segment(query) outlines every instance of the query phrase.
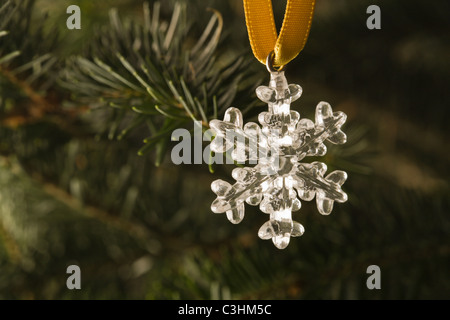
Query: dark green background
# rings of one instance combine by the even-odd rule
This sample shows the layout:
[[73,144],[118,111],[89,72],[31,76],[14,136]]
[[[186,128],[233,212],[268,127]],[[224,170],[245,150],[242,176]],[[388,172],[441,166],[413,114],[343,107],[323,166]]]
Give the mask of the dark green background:
[[[36,70],[16,75],[22,85],[11,81],[10,73],[16,65],[0,66],[0,217],[0,299],[432,299],[450,299],[449,175],[448,126],[450,101],[448,91],[450,80],[450,3],[446,1],[394,1],[318,0],[310,36],[304,50],[287,68],[288,82],[302,85],[304,94],[293,106],[303,117],[312,118],[316,103],[323,100],[349,115],[343,130],[349,135],[346,146],[330,146],[328,154],[321,159],[330,169],[346,170],[350,176],[342,188],[350,197],[345,204],[336,204],[331,216],[321,216],[313,203],[302,202],[302,209],[292,216],[307,229],[302,237],[293,239],[286,250],[277,250],[270,241],[259,240],[257,230],[267,217],[256,208],[246,206],[246,218],[238,225],[230,224],[224,215],[214,215],[209,207],[215,196],[210,189],[211,181],[220,178],[231,182],[231,166],[219,166],[213,175],[207,165],[173,165],[167,155],[158,167],[154,165],[155,151],[137,156],[149,129],[136,126],[131,134],[120,140],[109,130],[118,123],[109,113],[114,108],[96,106],[68,89],[58,80],[71,65],[65,62],[79,54],[91,60],[100,46],[93,30],[106,30],[109,25],[108,11],[115,6],[123,20],[142,21],[142,1],[56,1],[39,0],[33,8],[29,27],[14,25],[10,37],[0,37],[0,58],[16,48],[22,48],[21,65],[47,52],[58,58],[53,67],[34,80],[29,78]],[[248,58],[249,73],[242,71],[243,81],[267,83],[269,74],[252,56],[246,33],[241,0],[185,1],[191,42],[198,38],[212,14],[206,7],[216,8],[223,15],[224,27],[218,52],[228,56],[239,55]],[[82,11],[82,30],[67,30],[65,9],[71,4],[79,4]],[[83,289],[71,291],[66,288],[66,267],[72,264],[80,265]],[[368,30],[366,9],[372,3],[381,7],[381,30]],[[366,268],[373,264],[381,267],[381,290],[368,290]],[[40,104],[23,87],[27,83],[42,98],[56,108],[39,115],[31,111]],[[239,86],[232,105],[240,108],[257,97]],[[161,16],[168,22],[173,10],[173,1],[163,1]],[[281,23],[285,1],[274,1],[276,20]],[[252,120],[265,108],[254,107],[244,115],[245,122]],[[102,58],[115,57],[115,51],[102,47]],[[186,121],[183,126],[192,129],[192,122]]]

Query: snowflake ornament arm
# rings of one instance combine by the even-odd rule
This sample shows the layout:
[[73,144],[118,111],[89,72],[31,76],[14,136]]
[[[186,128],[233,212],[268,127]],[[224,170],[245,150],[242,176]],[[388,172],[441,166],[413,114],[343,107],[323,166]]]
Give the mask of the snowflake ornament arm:
[[223,121],[213,119],[209,124],[216,136],[211,143],[211,151],[222,153],[232,149],[231,156],[235,161],[240,162],[256,160],[257,164],[253,167],[235,168],[231,174],[236,181],[233,185],[223,180],[215,180],[211,187],[217,197],[210,207],[216,213],[226,212],[227,218],[234,224],[240,223],[244,217],[245,202],[251,205],[258,205],[261,211],[270,215],[269,220],[260,227],[258,234],[261,239],[271,239],[277,248],[282,249],[287,247],[291,237],[301,236],[305,230],[301,224],[292,220],[292,212],[299,210],[301,206],[300,200],[311,201],[315,196],[318,211],[325,216],[331,213],[334,202],[345,202],[348,198],[341,188],[348,175],[343,171],[334,171],[325,176],[328,167],[322,162],[304,163],[299,161],[308,156],[324,156],[327,150],[324,142],[328,141],[334,144],[346,143],[346,136],[340,129],[347,117],[343,112],[333,112],[331,106],[325,102],[321,102],[316,106],[315,122],[308,119],[301,119],[298,112],[290,110],[290,103],[299,98],[302,92],[301,86],[293,84],[288,85],[283,71],[271,73],[270,86],[261,86],[256,89],[257,97],[268,104],[268,111],[260,114],[258,118],[261,127],[251,122],[244,125],[241,112],[235,108],[229,108],[226,112]]

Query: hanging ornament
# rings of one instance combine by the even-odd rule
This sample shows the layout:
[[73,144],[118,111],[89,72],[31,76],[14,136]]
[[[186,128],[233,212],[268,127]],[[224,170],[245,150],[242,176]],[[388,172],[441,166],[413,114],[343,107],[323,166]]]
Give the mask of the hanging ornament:
[[301,205],[300,200],[311,201],[315,197],[318,211],[325,216],[331,213],[334,202],[345,202],[348,196],[340,188],[347,178],[347,173],[339,170],[326,174],[327,168],[326,164],[321,162],[302,162],[305,157],[326,155],[325,141],[335,144],[342,144],[346,142],[346,135],[340,130],[346,119],[344,112],[333,112],[331,106],[325,102],[317,104],[314,122],[308,119],[301,119],[298,112],[290,110],[290,104],[301,96],[302,88],[298,85],[288,83],[284,74],[285,65],[299,54],[303,48],[309,33],[314,7],[314,0],[288,0],[282,28],[277,38],[271,2],[266,0],[244,0],[244,5],[250,42],[255,56],[259,61],[265,63],[270,75],[269,86],[260,86],[255,90],[259,99],[268,104],[268,111],[259,114],[258,119],[261,126],[252,122],[244,124],[242,113],[236,108],[227,108],[223,121],[213,120],[209,123],[216,136],[211,143],[211,151],[221,154],[232,149],[231,156],[234,161],[256,163],[254,167],[238,167],[233,170],[232,176],[236,181],[233,185],[220,179],[213,182],[211,187],[217,197],[210,207],[214,213],[226,213],[228,220],[235,224],[240,223],[244,217],[245,203],[259,207],[262,212],[270,215],[270,219],[259,228],[258,236],[262,239],[271,239],[276,247],[280,249],[286,248],[290,241],[290,237],[298,237],[304,233],[304,227],[299,223],[292,220],[292,213],[300,209]]

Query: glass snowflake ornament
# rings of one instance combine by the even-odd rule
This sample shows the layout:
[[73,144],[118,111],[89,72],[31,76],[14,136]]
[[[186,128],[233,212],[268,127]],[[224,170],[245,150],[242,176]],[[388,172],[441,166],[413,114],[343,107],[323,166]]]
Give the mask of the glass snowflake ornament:
[[257,164],[252,167],[237,167],[232,172],[232,176],[236,181],[233,185],[223,180],[215,180],[210,187],[217,197],[210,207],[214,213],[226,213],[228,220],[235,224],[240,223],[244,217],[245,203],[259,207],[262,212],[270,215],[270,219],[259,228],[258,236],[262,239],[271,239],[277,248],[282,249],[286,248],[290,241],[290,237],[298,237],[304,233],[304,227],[299,223],[292,220],[292,213],[300,209],[301,205],[300,200],[311,201],[315,197],[318,211],[324,215],[330,214],[335,201],[341,203],[347,201],[347,195],[340,188],[347,178],[346,172],[337,170],[326,175],[327,167],[325,163],[319,162],[306,163],[300,162],[307,156],[324,156],[327,150],[324,142],[328,141],[334,144],[342,144],[346,142],[346,135],[340,130],[346,119],[344,112],[333,112],[331,106],[325,102],[321,102],[316,106],[315,122],[308,119],[301,119],[298,112],[290,110],[290,104],[299,98],[302,92],[301,86],[294,84],[288,84],[283,71],[272,71],[269,86],[261,86],[256,89],[257,97],[268,104],[268,111],[259,114],[258,120],[261,125],[251,122],[244,124],[242,113],[236,108],[227,108],[223,121],[213,119],[209,124],[215,135],[210,149],[218,154],[228,152],[233,160],[242,163]]

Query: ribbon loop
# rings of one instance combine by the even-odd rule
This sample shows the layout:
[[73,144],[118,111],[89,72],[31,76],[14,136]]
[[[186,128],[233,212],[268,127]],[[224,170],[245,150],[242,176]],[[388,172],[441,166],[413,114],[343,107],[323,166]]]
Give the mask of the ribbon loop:
[[247,27],[250,42],[254,55],[261,63],[266,64],[266,60],[271,51],[274,51],[274,66],[280,67],[285,65],[296,57],[304,47],[308,37],[311,25],[315,4],[315,0],[288,0],[281,30],[278,36],[273,14],[272,0],[243,0]]

